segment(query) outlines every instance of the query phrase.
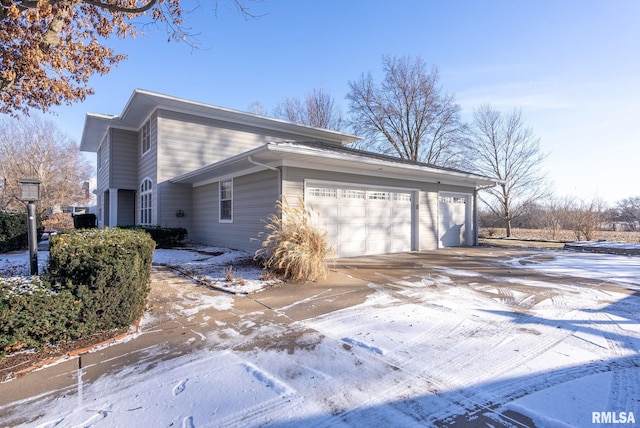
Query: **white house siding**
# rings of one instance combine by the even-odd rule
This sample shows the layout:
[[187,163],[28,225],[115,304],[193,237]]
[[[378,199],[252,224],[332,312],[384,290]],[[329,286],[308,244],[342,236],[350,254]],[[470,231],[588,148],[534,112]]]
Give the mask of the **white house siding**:
[[293,135],[262,129],[255,129],[250,127],[171,111],[162,110],[158,112],[158,134],[160,150],[158,154],[158,178],[161,182],[247,151],[273,141],[291,140],[300,137]]
[[97,153],[97,175],[96,184],[97,206],[97,221],[99,226],[106,224],[106,220],[108,199],[108,193],[106,196],[105,193],[109,187],[109,166],[111,162],[110,143],[109,133],[107,133],[99,145]]
[[261,241],[260,232],[264,231],[265,224],[262,220],[267,220],[269,214],[274,213],[279,194],[278,172],[269,170],[233,178],[233,223],[219,223],[219,215],[218,182],[193,188],[193,216],[192,227],[189,233],[190,239],[208,245],[225,246],[230,248],[252,252],[260,247]]
[[404,189],[415,191],[413,205],[418,204],[418,215],[416,220],[414,217],[414,226],[417,219],[417,230],[415,235],[414,250],[429,250],[438,248],[438,192],[442,190],[464,192],[472,192],[472,188],[414,181],[377,177],[371,177],[352,174],[290,167],[285,167],[283,171],[283,194],[291,201],[295,201],[298,196],[304,197],[304,186],[305,180],[333,183],[342,183],[361,186],[367,188],[381,188]]
[[[157,196],[158,204],[161,208],[158,214],[157,224],[164,227],[182,227],[189,230],[192,226],[192,221],[194,217],[194,213],[192,205],[192,186],[185,184],[177,184],[168,182],[164,182],[157,185]],[[176,215],[179,209],[183,214],[182,218]]]
[[137,172],[138,158],[138,133],[134,131],[129,131],[117,129],[111,129],[111,156],[119,161],[110,163],[111,174],[111,179],[110,188],[135,190],[138,186],[138,176]]
[[96,187],[99,193],[103,192],[109,188],[109,170],[111,161],[110,144],[110,139],[108,133],[104,138],[100,145],[98,150],[97,163],[97,180]]
[[157,162],[158,154],[158,131],[156,114],[153,114],[150,119],[150,131],[151,141],[149,150],[143,154],[140,142],[140,129],[137,134],[138,136],[136,141],[138,165],[137,170],[138,171],[137,184],[136,188],[138,188],[143,179],[149,177],[153,182],[154,186],[156,186],[158,182]]

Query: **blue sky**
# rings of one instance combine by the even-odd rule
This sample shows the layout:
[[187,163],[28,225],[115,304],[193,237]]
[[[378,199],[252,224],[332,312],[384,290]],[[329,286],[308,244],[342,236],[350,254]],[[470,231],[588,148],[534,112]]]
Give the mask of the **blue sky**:
[[521,107],[526,122],[540,139],[543,151],[550,153],[545,165],[557,195],[589,199],[597,196],[610,203],[640,194],[638,166],[640,159],[640,2],[635,0],[555,0],[527,1],[485,0],[417,1],[341,0],[267,0],[247,5],[260,18],[247,20],[231,6],[231,0],[223,0],[215,15],[209,0],[201,0],[202,7],[186,17],[186,24],[199,34],[199,50],[182,43],[168,43],[164,28],[147,28],[145,35],[135,39],[109,41],[110,45],[130,57],[107,75],[93,78],[91,83],[97,93],[84,102],[54,109],[60,128],[79,142],[86,112],[119,114],[135,87],[245,111],[257,100],[270,110],[286,97],[300,97],[318,86],[327,90],[347,114],[348,82],[356,80],[362,73],[371,72],[378,81],[382,76],[381,55],[418,56],[439,68],[442,86],[461,105],[464,119],[470,120],[474,107],[487,102],[506,112]]

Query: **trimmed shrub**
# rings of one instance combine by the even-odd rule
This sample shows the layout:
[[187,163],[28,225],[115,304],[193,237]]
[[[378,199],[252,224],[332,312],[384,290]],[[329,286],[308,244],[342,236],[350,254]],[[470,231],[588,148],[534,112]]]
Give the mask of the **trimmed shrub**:
[[81,308],[81,302],[76,299],[68,289],[55,293],[49,284],[35,277],[25,281],[21,278],[0,279],[0,356],[5,351],[12,349],[33,348],[38,348],[47,343],[53,343],[76,339],[82,336],[82,328],[79,329],[78,320]]
[[47,278],[54,286],[55,291],[69,290],[76,300],[83,302],[78,319],[85,335],[104,330],[109,330],[130,325],[142,316],[150,285],[151,264],[155,244],[148,234],[141,231],[105,228],[107,229],[86,229],[58,235],[51,238],[49,263]]
[[161,248],[165,249],[170,248],[174,248],[180,246],[187,235],[187,230],[184,228],[172,228],[156,226],[129,226],[124,229],[141,230],[147,232],[156,243],[156,248]]
[[[0,253],[24,249],[28,247],[27,215],[26,212],[8,211],[0,211]],[[42,225],[41,216],[37,213],[36,220],[36,226],[38,230],[38,241],[42,232],[41,223]]]
[[75,229],[82,229],[97,228],[97,220],[96,215],[92,213],[86,214],[77,214],[73,216],[73,224]]
[[265,268],[275,271],[286,279],[296,281],[314,281],[325,278],[328,273],[328,259],[334,256],[334,250],[329,243],[327,232],[322,230],[318,227],[317,214],[305,206],[303,200],[299,197],[297,206],[291,206],[284,197],[276,206],[278,213],[270,215],[266,226],[268,231],[260,249],[255,253],[255,258],[262,259]]
[[28,245],[27,223],[26,212],[0,211],[0,252],[5,252],[23,249]]

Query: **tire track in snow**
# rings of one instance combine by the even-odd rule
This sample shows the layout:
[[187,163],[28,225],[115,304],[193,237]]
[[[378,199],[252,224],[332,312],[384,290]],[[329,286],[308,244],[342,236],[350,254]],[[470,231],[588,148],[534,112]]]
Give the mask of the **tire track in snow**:
[[[624,370],[613,372],[608,405],[606,408],[616,411],[632,411],[638,408],[640,404],[640,370],[633,369]],[[608,344],[608,347],[612,354],[619,357],[625,353],[623,347],[631,350],[637,353],[637,350],[625,331],[606,313],[596,312],[594,317],[597,322],[602,322],[609,327],[610,331],[604,331],[603,335]]]
[[[487,385],[475,386],[461,392],[467,399],[468,411],[487,409],[496,410],[513,401],[546,389],[583,378],[602,373],[626,371],[630,373],[640,370],[640,359],[637,355],[633,355],[612,360],[599,361],[576,366],[522,376],[515,378],[510,378]],[[631,396],[636,397],[640,384],[636,384],[630,387],[636,392]],[[448,414],[440,417],[448,417],[452,415]]]
[[[429,336],[430,340],[443,342],[449,344],[439,364],[424,369],[422,375],[428,378],[433,378],[450,388],[458,388],[471,384],[475,384],[507,375],[515,369],[547,352],[573,334],[572,330],[555,331],[556,329],[537,335],[535,330],[522,330],[527,324],[536,325],[534,321],[526,321],[531,316],[513,313],[517,320],[501,324],[494,329],[488,341],[482,337],[474,338],[474,333],[479,329],[479,323],[468,320],[457,329],[443,329],[444,336],[439,337]],[[469,351],[463,353],[456,353],[456,342],[464,340],[477,340],[479,345],[470,347],[467,342],[463,347]],[[528,340],[522,341],[523,331],[529,335]],[[522,339],[516,342],[510,340],[518,335]],[[452,358],[447,358],[447,352],[451,354]],[[517,348],[507,349],[510,345]],[[453,343],[451,337],[457,338]]]

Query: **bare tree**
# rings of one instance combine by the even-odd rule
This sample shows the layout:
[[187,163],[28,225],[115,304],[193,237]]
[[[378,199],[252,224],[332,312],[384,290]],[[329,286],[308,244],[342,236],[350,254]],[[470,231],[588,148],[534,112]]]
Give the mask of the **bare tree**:
[[569,223],[569,216],[570,208],[572,205],[572,201],[568,198],[560,198],[550,197],[543,212],[543,220],[545,227],[549,232],[549,239],[556,240],[560,238],[560,233]]
[[603,217],[603,201],[597,197],[589,201],[579,200],[581,201],[571,201],[567,214],[568,228],[573,231],[577,241],[583,239],[587,241],[592,241],[595,237],[595,232],[600,229]]
[[634,231],[640,229],[640,196],[624,198],[616,204],[615,213],[616,211],[616,220],[624,224],[626,230]]
[[261,101],[257,100],[255,100],[250,103],[247,111],[250,113],[261,116],[267,116],[267,112],[265,107],[264,106]]
[[0,177],[6,178],[6,184],[0,191],[0,209],[17,209],[24,206],[20,199],[20,178],[37,179],[41,181],[41,197],[37,205],[41,213],[45,213],[51,208],[85,202],[87,198],[86,190],[83,186],[90,178],[92,170],[90,163],[82,157],[77,144],[71,140],[57,128],[53,122],[36,117],[0,121]]
[[511,237],[511,222],[525,211],[528,206],[548,195],[549,191],[545,175],[542,170],[542,163],[547,156],[540,151],[539,140],[530,128],[526,127],[520,111],[515,109],[510,115],[504,115],[489,105],[483,105],[474,111],[474,118],[470,129],[468,146],[469,160],[469,167],[479,174],[497,178],[503,181],[501,185],[487,189],[479,195],[481,200],[486,203],[493,213],[505,222],[506,236]]
[[378,85],[374,80],[371,73],[363,74],[357,81],[349,82],[350,90],[347,97],[350,103],[351,123],[355,133],[364,137],[363,146],[368,149],[398,156],[404,159],[423,162],[436,165],[454,167],[459,166],[462,152],[464,127],[459,118],[460,107],[454,101],[454,97],[443,92],[439,85],[439,75],[436,66],[429,68],[421,58],[384,56],[382,61],[385,75],[384,79]]
[[296,98],[285,98],[282,102],[278,104],[274,110],[274,115],[279,118],[300,124],[319,128],[330,129],[338,131],[343,130],[344,122],[341,112],[336,105],[333,97],[321,88],[315,88],[302,99]]

